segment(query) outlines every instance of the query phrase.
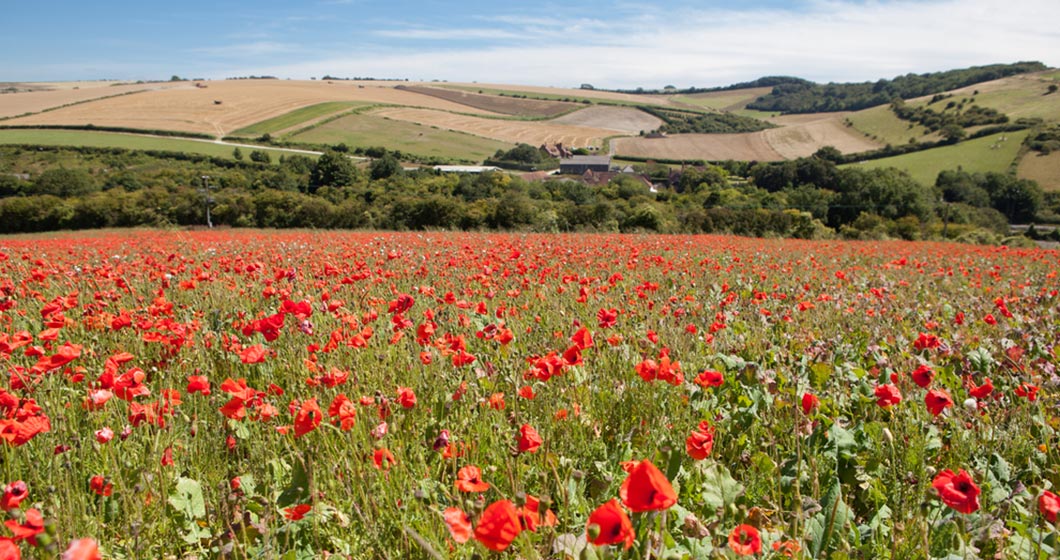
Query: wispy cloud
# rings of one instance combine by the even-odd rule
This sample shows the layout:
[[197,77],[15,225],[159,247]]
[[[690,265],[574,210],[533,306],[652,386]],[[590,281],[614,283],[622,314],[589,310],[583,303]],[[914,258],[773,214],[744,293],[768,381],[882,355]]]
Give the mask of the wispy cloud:
[[254,41],[252,42],[234,43],[221,45],[191,48],[188,52],[217,57],[225,57],[230,58],[247,57],[304,52],[304,48],[295,44],[270,41]]
[[[788,9],[679,9],[656,19],[650,5],[639,4],[627,10],[633,17],[614,19],[523,18],[517,15],[500,14],[483,16],[498,25],[458,29],[430,28],[389,29],[376,34],[380,37],[455,42],[451,49],[418,48],[415,44],[270,68],[269,73],[302,77],[324,73],[570,86],[586,82],[606,87],[658,87],[662,85],[721,85],[769,74],[797,75],[820,81],[864,81],[911,72],[926,72],[985,63],[1036,60],[1060,66],[1060,37],[1054,23],[1060,20],[1060,3],[1053,0],[1023,0],[1016,6],[1000,0],[861,1],[816,0],[795,11]],[[460,47],[455,41],[472,37],[482,41],[481,45]],[[517,37],[525,44],[511,43]]]

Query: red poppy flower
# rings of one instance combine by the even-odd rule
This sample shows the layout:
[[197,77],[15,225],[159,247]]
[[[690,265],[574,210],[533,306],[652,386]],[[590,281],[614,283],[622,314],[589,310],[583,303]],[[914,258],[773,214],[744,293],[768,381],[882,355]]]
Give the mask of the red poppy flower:
[[801,407],[805,415],[808,415],[819,406],[820,402],[819,398],[811,393],[807,392],[801,397]]
[[101,475],[95,475],[90,480],[90,489],[98,495],[106,497],[112,495],[113,488],[111,483]]
[[[96,541],[90,538],[84,538],[72,541],[61,557],[62,560],[101,560],[101,555]],[[0,557],[5,557],[2,550],[0,550]]]
[[186,391],[188,394],[199,393],[206,396],[211,394],[210,382],[206,376],[190,376],[187,378],[188,382]]
[[686,441],[686,451],[690,457],[696,460],[701,460],[707,458],[710,454],[713,447],[715,431],[713,427],[706,421],[701,421],[698,426],[697,430],[691,432]]
[[911,375],[914,382],[920,387],[925,388],[932,383],[935,373],[931,368],[926,365],[920,365]]
[[313,507],[309,504],[298,504],[300,505],[291,506],[284,509],[284,517],[289,520],[293,521],[302,520],[305,516]]
[[980,489],[974,482],[968,473],[962,469],[955,473],[947,468],[936,476],[932,484],[945,504],[956,511],[967,514],[977,511],[980,506],[978,497],[980,493]]
[[344,394],[338,394],[333,400],[328,409],[328,413],[332,423],[339,425],[343,431],[347,431],[355,425],[356,409],[356,404],[352,401]]
[[773,550],[786,557],[791,558],[795,558],[797,554],[801,551],[801,546],[799,542],[795,540],[786,540],[782,541],[775,541],[772,545]]
[[978,399],[982,399],[988,396],[992,392],[994,388],[990,379],[988,377],[982,385],[977,386],[968,379],[965,379],[969,386],[969,395]]
[[518,442],[519,451],[522,453],[534,453],[539,449],[543,442],[542,438],[534,428],[528,424],[523,424],[520,428],[520,436]]
[[598,326],[601,328],[608,328],[616,325],[618,313],[616,309],[612,308],[610,309],[600,309],[597,313]]
[[638,512],[667,509],[676,503],[677,497],[668,479],[648,460],[642,460],[632,469],[620,488],[620,497],[624,505],[634,512]]
[[246,348],[239,353],[240,360],[245,364],[253,364],[265,362],[266,350],[260,343]]
[[398,386],[398,401],[402,407],[407,409],[415,407],[417,401],[415,393],[411,388]]
[[891,384],[884,384],[876,387],[874,393],[877,398],[877,404],[881,407],[887,408],[896,404],[902,400],[901,394],[896,386]]
[[920,332],[916,341],[914,341],[914,348],[919,351],[927,349],[934,349],[941,346],[941,341],[935,334]]
[[940,389],[934,389],[929,391],[925,397],[925,403],[928,409],[934,416],[938,416],[944,409],[953,406],[953,402],[950,396],[944,391]]
[[571,341],[583,350],[592,347],[594,343],[592,335],[590,331],[585,327],[583,327],[571,337]]
[[20,524],[16,519],[10,519],[4,522],[11,534],[11,538],[16,541],[23,540],[28,540],[32,545],[36,546],[36,536],[44,532],[44,522],[43,517],[40,511],[36,509],[30,509],[25,512],[25,522]]
[[392,465],[396,464],[396,457],[387,449],[381,448],[375,450],[373,454],[373,464],[376,469],[387,471]]
[[20,504],[28,495],[28,488],[25,482],[20,480],[8,484],[4,488],[3,496],[0,499],[0,509],[9,510],[18,508]]
[[468,541],[472,534],[472,525],[470,520],[466,514],[458,508],[450,507],[443,512],[443,518],[454,541],[458,543],[463,543]]
[[481,479],[481,471],[477,466],[469,465],[460,469],[457,474],[457,479],[455,485],[457,489],[463,492],[484,492],[490,488],[490,485]]
[[758,530],[753,526],[745,524],[741,524],[734,528],[730,534],[728,540],[728,545],[737,555],[751,555],[758,554],[762,548],[762,542]]
[[506,406],[504,398],[504,393],[499,392],[492,394],[489,398],[489,405],[491,409],[500,410],[504,410]]
[[517,511],[511,501],[501,500],[490,505],[485,509],[479,519],[478,524],[474,531],[474,538],[491,550],[498,551],[505,551],[522,530]]
[[538,526],[554,526],[558,524],[558,520],[555,515],[550,509],[546,509],[543,514],[540,511],[541,504],[539,499],[531,495],[526,495],[525,503],[518,511],[521,523],[524,529],[536,532]]
[[[616,499],[612,499],[600,506],[590,514],[587,524],[587,541],[597,545],[606,545],[623,543],[625,549],[630,549],[635,539],[635,533],[630,520]],[[595,538],[591,535],[596,532]]]
[[1039,496],[1038,503],[1039,512],[1052,524],[1056,525],[1058,512],[1060,512],[1060,498],[1056,494],[1046,490]]
[[294,422],[295,436],[300,437],[316,429],[323,419],[323,414],[317,403],[316,398],[312,398],[302,402],[295,416]]
[[1023,397],[1028,399],[1028,401],[1032,402],[1036,401],[1039,387],[1029,383],[1023,382],[1014,391],[1017,396]]
[[724,376],[721,372],[710,370],[705,370],[698,375],[694,380],[694,383],[703,387],[718,387],[724,384]]

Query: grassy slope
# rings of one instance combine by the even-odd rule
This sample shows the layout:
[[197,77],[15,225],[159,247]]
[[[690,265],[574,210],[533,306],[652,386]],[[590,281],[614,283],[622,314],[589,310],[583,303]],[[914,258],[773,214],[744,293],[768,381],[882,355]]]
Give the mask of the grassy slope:
[[[1021,143],[1028,133],[1026,130],[999,134],[962,142],[956,145],[943,147],[887,158],[866,161],[857,165],[863,168],[894,167],[908,171],[916,180],[926,185],[932,185],[940,171],[959,168],[969,172],[1006,172],[1017,156]],[[999,140],[1004,137],[1004,141]]]
[[326,102],[302,108],[243,128],[233,132],[231,136],[259,136],[267,133],[273,134],[322,117],[329,116],[350,109],[369,105],[364,102]]
[[887,105],[862,110],[851,114],[846,118],[852,123],[854,129],[869,137],[885,144],[899,145],[908,143],[910,138],[914,138],[919,141],[936,139],[934,135],[926,135],[924,127],[916,125],[910,128],[910,123],[899,119]]
[[[202,154],[210,156],[231,158],[234,149],[230,146],[189,140],[150,137],[119,133],[57,130],[34,130],[10,129],[0,131],[0,144],[30,144],[66,146],[110,147],[140,150],[162,150]],[[276,157],[286,153],[261,147]],[[250,151],[243,148],[245,155]]]
[[368,115],[359,114],[344,117],[291,137],[293,141],[324,144],[344,143],[352,147],[365,147],[378,146],[422,156],[433,156],[445,158],[480,161],[492,155],[499,149],[510,149],[510,145],[481,137]]

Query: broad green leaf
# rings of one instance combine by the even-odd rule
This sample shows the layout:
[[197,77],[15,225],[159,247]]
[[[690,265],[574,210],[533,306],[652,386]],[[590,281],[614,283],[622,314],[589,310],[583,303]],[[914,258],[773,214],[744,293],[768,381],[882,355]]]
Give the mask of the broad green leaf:
[[201,486],[198,481],[184,477],[178,478],[174,489],[168,498],[168,503],[176,510],[184,515],[187,520],[191,520],[203,518],[206,514],[205,503]]
[[296,504],[305,502],[309,495],[309,491],[308,474],[305,469],[304,463],[300,460],[295,462],[290,483],[277,499],[277,505],[282,508]]

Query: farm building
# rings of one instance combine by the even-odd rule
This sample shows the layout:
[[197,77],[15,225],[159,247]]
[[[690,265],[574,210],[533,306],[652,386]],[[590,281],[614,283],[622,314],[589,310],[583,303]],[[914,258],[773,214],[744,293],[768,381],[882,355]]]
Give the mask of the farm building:
[[483,173],[493,171],[501,171],[501,168],[493,166],[470,166],[448,165],[436,165],[431,169],[447,173]]
[[568,174],[583,175],[586,171],[601,172],[606,172],[610,171],[611,163],[611,156],[574,156],[560,161],[560,174]]

